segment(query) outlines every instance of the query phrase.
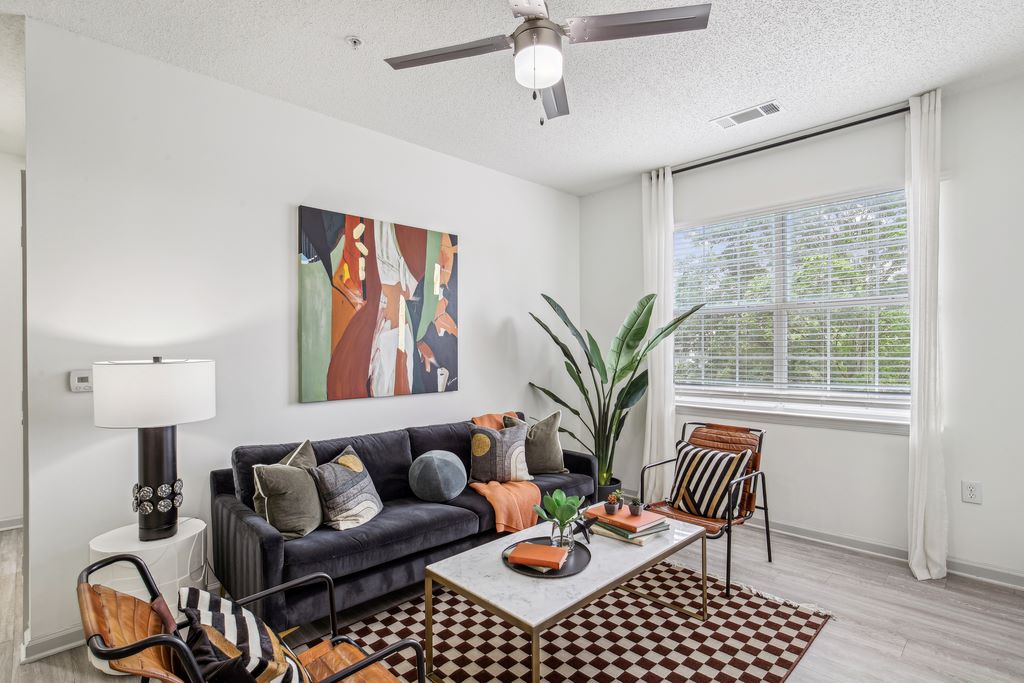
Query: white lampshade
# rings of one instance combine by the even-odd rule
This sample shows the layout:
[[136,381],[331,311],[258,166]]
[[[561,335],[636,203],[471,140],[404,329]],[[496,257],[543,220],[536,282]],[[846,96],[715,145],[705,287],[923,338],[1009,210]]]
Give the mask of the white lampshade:
[[140,361],[119,361],[99,362],[93,363],[94,424],[99,427],[114,428],[137,428],[162,427],[210,419],[216,415],[215,362],[211,360],[153,360]]
[[542,44],[526,45],[514,55],[515,77],[518,83],[527,88],[539,90],[553,86],[562,79],[563,65],[563,57],[561,51],[552,45]]

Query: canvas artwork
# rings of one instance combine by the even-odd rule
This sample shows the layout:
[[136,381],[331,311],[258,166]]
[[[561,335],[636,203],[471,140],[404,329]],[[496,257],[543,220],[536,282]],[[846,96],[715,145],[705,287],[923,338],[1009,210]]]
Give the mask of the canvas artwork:
[[457,235],[303,206],[299,208],[299,330],[300,401],[308,402],[455,391],[458,387],[458,242]]

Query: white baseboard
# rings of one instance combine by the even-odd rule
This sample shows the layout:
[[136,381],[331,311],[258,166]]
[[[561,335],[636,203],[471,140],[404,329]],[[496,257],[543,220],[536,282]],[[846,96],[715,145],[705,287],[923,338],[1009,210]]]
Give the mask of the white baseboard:
[[[892,546],[800,527],[781,523],[773,522],[771,526],[773,533],[778,533],[870,554],[881,556],[906,562],[908,557],[907,550]],[[1024,575],[996,567],[966,561],[955,558],[947,558],[947,572],[953,574],[1017,589],[1024,589]],[[761,524],[752,523],[747,525],[763,531]]]
[[76,626],[39,638],[32,638],[30,634],[26,632],[25,641],[21,649],[21,664],[34,662],[64,651],[78,647],[85,644],[84,634],[81,628]]
[[23,527],[23,518],[19,516],[20,517],[15,517],[0,519],[0,531],[3,531],[15,529]]

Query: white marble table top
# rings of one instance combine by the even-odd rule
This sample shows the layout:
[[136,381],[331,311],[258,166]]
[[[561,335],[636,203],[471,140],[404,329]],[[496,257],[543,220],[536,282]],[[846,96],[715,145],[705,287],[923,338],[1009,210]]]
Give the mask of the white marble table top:
[[[491,542],[427,566],[427,575],[461,592],[467,592],[499,609],[522,626],[536,627],[544,625],[575,605],[587,602],[610,587],[618,585],[639,568],[672,554],[700,537],[703,531],[701,527],[669,519],[670,530],[651,536],[645,545],[640,546],[593,534],[589,546],[593,558],[588,566],[577,575],[563,578],[538,578],[517,573],[505,566],[501,556],[504,549],[518,541],[550,534],[551,523],[542,523],[532,528],[502,537]],[[578,534],[577,545],[585,543]]]

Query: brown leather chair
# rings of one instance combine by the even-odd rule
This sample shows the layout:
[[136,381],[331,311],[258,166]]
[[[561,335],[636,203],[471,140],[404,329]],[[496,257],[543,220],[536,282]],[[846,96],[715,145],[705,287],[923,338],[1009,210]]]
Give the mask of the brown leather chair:
[[[768,562],[772,562],[769,519],[765,479],[761,464],[764,431],[760,429],[727,425],[696,422],[684,424],[680,440],[701,447],[738,453],[748,449],[753,452],[744,475],[734,478],[728,485],[729,502],[726,519],[701,517],[684,512],[674,507],[670,499],[649,504],[648,508],[673,519],[704,527],[708,538],[718,538],[725,534],[727,542],[726,597],[731,596],[731,536],[732,528],[752,518],[758,509],[763,510]],[[641,473],[640,498],[644,499],[646,472],[653,468],[677,462],[676,457],[642,467]],[[757,505],[758,483],[761,487],[762,506]],[[739,505],[737,517],[733,515],[738,500]],[[687,431],[690,427],[694,428],[687,439]]]
[[[83,627],[90,651],[99,659],[110,662],[111,670],[140,676],[143,682],[156,680],[168,683],[205,683],[199,667],[179,631],[186,623],[175,623],[172,613],[159,591],[145,563],[134,555],[123,554],[106,558],[88,566],[79,574],[77,592]],[[276,593],[301,585],[319,583],[325,587],[330,608],[331,636],[297,656],[313,683],[334,683],[348,678],[359,683],[397,683],[398,679],[378,662],[401,650],[414,649],[419,683],[425,683],[425,663],[423,649],[417,641],[401,640],[371,655],[350,638],[338,635],[333,580],[321,572],[297,579],[245,598],[233,600],[236,605],[247,605]],[[149,602],[89,582],[90,575],[99,569],[118,562],[128,562],[135,566],[150,596]]]

